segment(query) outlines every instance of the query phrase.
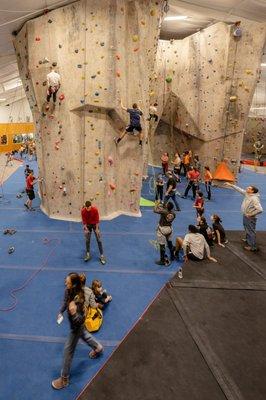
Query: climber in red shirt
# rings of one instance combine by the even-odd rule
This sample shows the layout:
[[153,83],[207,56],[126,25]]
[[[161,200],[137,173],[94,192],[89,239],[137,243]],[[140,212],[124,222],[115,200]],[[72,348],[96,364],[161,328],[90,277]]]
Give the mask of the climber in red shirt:
[[84,232],[86,243],[86,254],[83,261],[89,261],[91,257],[90,254],[90,246],[91,234],[93,230],[94,232],[98,246],[100,254],[100,262],[104,265],[106,264],[106,260],[103,254],[103,248],[101,240],[100,232],[99,227],[99,213],[97,207],[93,206],[90,201],[86,201],[84,206],[81,211],[81,214]]
[[39,181],[39,179],[34,177],[33,172],[33,170],[29,170],[29,173],[27,177],[26,178],[26,193],[28,197],[28,199],[24,205],[27,209],[32,210],[32,202],[35,197],[34,189],[34,185]]

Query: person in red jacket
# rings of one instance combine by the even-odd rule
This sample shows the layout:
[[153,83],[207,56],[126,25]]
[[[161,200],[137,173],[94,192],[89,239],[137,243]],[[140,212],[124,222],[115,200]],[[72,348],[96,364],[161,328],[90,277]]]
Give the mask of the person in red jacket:
[[29,170],[29,173],[27,177],[26,178],[26,193],[28,197],[28,199],[24,205],[27,209],[32,210],[32,202],[35,198],[34,186],[37,182],[41,180],[42,179],[36,178],[35,178],[33,174],[33,170]]
[[99,227],[99,213],[97,207],[93,206],[90,201],[86,201],[84,206],[81,211],[82,222],[83,224],[84,232],[86,243],[86,254],[83,261],[89,261],[91,257],[90,254],[90,246],[91,234],[93,230],[94,232],[98,246],[100,254],[100,261],[103,265],[106,264],[106,260],[103,254],[103,248],[101,240],[100,232]]

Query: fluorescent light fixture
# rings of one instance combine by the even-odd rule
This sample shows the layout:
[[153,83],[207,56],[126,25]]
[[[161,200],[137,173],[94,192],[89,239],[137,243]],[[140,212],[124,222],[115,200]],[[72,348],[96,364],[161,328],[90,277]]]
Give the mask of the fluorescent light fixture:
[[22,83],[20,79],[16,78],[17,79],[12,79],[4,83],[3,84],[5,91],[9,91],[10,90],[15,89],[22,86]]
[[266,63],[261,63],[262,68],[263,67],[266,67]]
[[169,16],[164,18],[164,21],[174,21],[181,20],[185,20],[189,17],[187,16],[177,15],[179,16]]

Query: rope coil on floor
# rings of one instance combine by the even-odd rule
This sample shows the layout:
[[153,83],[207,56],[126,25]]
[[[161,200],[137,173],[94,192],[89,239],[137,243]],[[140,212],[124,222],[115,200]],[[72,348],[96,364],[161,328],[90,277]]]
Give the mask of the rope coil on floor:
[[13,299],[13,304],[10,306],[6,308],[0,308],[0,312],[8,312],[12,311],[16,308],[18,303],[18,299],[16,295],[16,293],[21,291],[27,287],[39,273],[43,271],[47,265],[49,259],[54,253],[57,247],[61,244],[61,240],[59,239],[51,239],[45,238],[44,237],[43,242],[44,245],[48,245],[52,243],[53,242],[55,242],[55,246],[52,249],[48,254],[43,262],[40,267],[36,270],[24,281],[22,285],[16,288],[11,289],[9,292],[10,297]]

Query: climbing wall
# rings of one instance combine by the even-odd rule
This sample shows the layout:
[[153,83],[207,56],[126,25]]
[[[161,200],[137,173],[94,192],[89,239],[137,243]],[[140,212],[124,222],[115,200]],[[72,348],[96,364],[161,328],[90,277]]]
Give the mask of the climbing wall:
[[[240,159],[244,129],[246,124],[249,110],[259,72],[260,62],[265,41],[265,25],[248,21],[241,21],[242,37],[234,38],[233,27],[224,23],[218,23],[182,40],[161,41],[158,48],[156,69],[152,79],[151,102],[158,101],[159,116],[165,124],[164,134],[155,124],[150,127],[150,158],[155,163],[159,163],[160,154],[164,151],[187,150],[188,143],[193,151],[198,153],[203,164],[208,165],[213,169],[220,160],[227,159],[232,170],[236,171]],[[171,146],[166,148],[165,143],[171,142]]]
[[[120,214],[139,215],[139,202],[144,162],[148,151],[144,141],[144,149],[139,148],[137,137],[127,135],[117,147],[113,139],[123,131],[128,122],[128,114],[120,108],[120,98],[126,107],[131,107],[136,101],[147,117],[149,108],[150,78],[154,70],[163,0],[82,0],[48,13],[26,23],[16,38],[14,43],[21,76],[33,114],[37,132],[37,148],[39,175],[43,180],[39,187],[42,200],[42,209],[51,217],[62,219],[80,220],[80,209],[85,200],[90,200],[99,207],[102,218],[111,218]],[[56,63],[55,71],[61,75],[61,84],[55,109],[46,110],[45,100],[47,88],[46,79],[50,66]],[[142,122],[145,140],[148,134],[148,124],[145,117]]]
[[264,146],[262,153],[262,154],[266,154],[266,117],[262,116],[261,117],[257,116],[258,117],[249,117],[247,122],[246,129],[244,135],[242,151],[243,154],[249,154],[254,153],[254,143],[259,139],[260,139]]

